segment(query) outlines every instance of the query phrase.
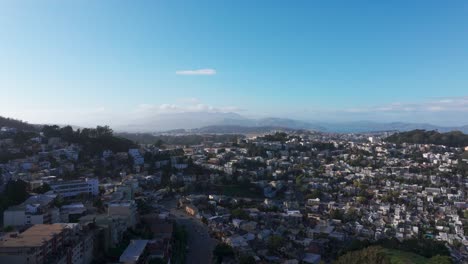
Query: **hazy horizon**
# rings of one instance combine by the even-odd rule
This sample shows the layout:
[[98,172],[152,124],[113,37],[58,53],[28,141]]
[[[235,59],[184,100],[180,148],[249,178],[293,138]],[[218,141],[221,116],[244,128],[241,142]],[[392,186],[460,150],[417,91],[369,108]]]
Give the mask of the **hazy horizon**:
[[464,1],[442,2],[438,1],[346,2],[341,3],[300,1],[293,3],[265,1],[236,1],[230,3],[215,1],[141,1],[134,3],[123,1],[4,1],[0,6],[0,85],[4,96],[0,97],[0,116],[11,117],[34,123],[52,123],[91,126],[102,124],[119,127],[140,123],[154,123],[182,113],[233,115],[254,119],[270,117],[287,118],[310,122],[347,122],[358,121],[427,123],[444,126],[460,126],[468,124],[468,19],[468,3]]

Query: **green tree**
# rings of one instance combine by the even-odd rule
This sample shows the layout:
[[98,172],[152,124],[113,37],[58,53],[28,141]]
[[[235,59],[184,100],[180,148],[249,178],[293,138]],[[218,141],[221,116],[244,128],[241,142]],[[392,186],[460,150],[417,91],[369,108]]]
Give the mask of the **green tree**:
[[358,196],[356,199],[357,202],[361,204],[365,204],[367,202],[367,198],[364,196]]
[[221,263],[225,257],[230,257],[234,256],[234,252],[231,246],[225,243],[219,243],[215,248],[213,252],[213,254],[216,258],[217,263]]
[[76,135],[72,127],[70,126],[64,126],[66,127],[62,127],[59,131],[60,131],[60,137],[65,140],[69,142],[72,142],[76,140]]
[[10,180],[6,185],[4,192],[0,194],[0,212],[1,214],[4,210],[13,205],[17,205],[25,201],[29,196],[28,192],[26,191],[27,189],[27,183],[21,180]]
[[450,257],[448,256],[442,256],[438,255],[429,259],[428,264],[452,264],[452,261]]
[[357,220],[359,216],[357,211],[358,210],[354,208],[350,208],[344,215],[343,218],[346,222],[353,221]]
[[59,126],[55,125],[49,126],[51,125],[44,125],[42,129],[42,131],[45,137],[49,138],[50,137],[60,137],[60,135],[61,135]]
[[341,210],[337,209],[333,209],[331,210],[330,211],[330,216],[332,219],[336,219],[343,220],[343,214]]
[[25,201],[29,196],[27,189],[28,186],[27,183],[21,180],[12,180],[7,183],[6,188],[4,194],[14,206],[21,203]]
[[239,263],[242,264],[255,264],[256,262],[254,257],[252,256],[241,256],[239,259]]
[[283,237],[277,235],[273,235],[269,237],[267,243],[267,247],[270,252],[274,252],[278,250],[283,246],[285,242]]
[[345,254],[341,256],[333,263],[336,264],[390,264],[390,258],[388,257],[380,246],[372,246],[356,251],[352,251]]
[[322,191],[319,190],[319,189],[315,189],[311,191],[311,193],[306,195],[306,199],[312,199],[321,198],[322,196]]
[[166,264],[167,262],[160,258],[154,258],[150,260],[149,263],[150,264]]
[[43,194],[51,190],[50,186],[48,184],[44,183],[43,185],[33,190],[36,193]]
[[244,210],[240,208],[236,208],[236,209],[231,210],[231,216],[234,218],[236,218],[240,219],[247,220],[250,218],[248,213]]
[[186,255],[186,250],[188,234],[187,233],[184,226],[180,226],[176,224],[174,226],[173,236],[174,238],[172,244],[172,249],[173,249],[172,253],[171,262],[172,263],[180,264],[185,263]]
[[14,227],[12,226],[7,226],[3,228],[3,232],[10,232],[14,231]]

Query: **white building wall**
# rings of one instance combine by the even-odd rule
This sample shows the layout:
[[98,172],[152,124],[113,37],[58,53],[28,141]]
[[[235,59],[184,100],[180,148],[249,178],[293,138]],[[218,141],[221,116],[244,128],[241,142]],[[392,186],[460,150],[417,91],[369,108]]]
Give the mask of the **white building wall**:
[[20,211],[6,210],[5,212],[4,210],[3,219],[4,227],[9,226],[20,226],[25,225],[26,221],[26,216],[24,211]]
[[27,220],[27,224],[44,224],[44,215],[40,214],[42,215],[28,215],[25,217],[29,220]]
[[99,194],[99,179],[87,179],[83,181],[67,181],[59,183],[55,183],[50,184],[52,190],[53,190],[59,194],[64,197],[71,197],[76,196],[82,194],[90,194],[95,196]]

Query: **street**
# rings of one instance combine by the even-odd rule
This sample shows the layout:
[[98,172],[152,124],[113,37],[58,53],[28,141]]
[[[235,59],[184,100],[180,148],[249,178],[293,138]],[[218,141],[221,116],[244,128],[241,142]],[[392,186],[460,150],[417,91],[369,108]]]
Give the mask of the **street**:
[[188,248],[186,262],[188,264],[198,264],[205,263],[209,264],[212,263],[212,254],[213,250],[217,243],[217,241],[209,236],[209,231],[207,227],[199,220],[187,214],[182,210],[177,208],[175,199],[170,201],[164,202],[161,204],[174,216],[177,223],[178,224],[185,227],[187,231],[188,235]]

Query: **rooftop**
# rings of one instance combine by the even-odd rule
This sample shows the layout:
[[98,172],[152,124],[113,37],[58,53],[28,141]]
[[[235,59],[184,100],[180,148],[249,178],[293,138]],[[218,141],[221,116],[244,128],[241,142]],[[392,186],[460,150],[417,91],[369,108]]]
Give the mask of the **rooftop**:
[[136,262],[142,254],[148,242],[148,240],[131,240],[130,243],[120,257],[119,261],[122,262]]
[[31,227],[22,233],[18,234],[18,236],[5,238],[3,241],[0,241],[0,247],[37,247],[41,246],[45,242],[51,240],[55,235],[60,234],[63,230],[67,228],[67,225],[63,224],[38,224]]

